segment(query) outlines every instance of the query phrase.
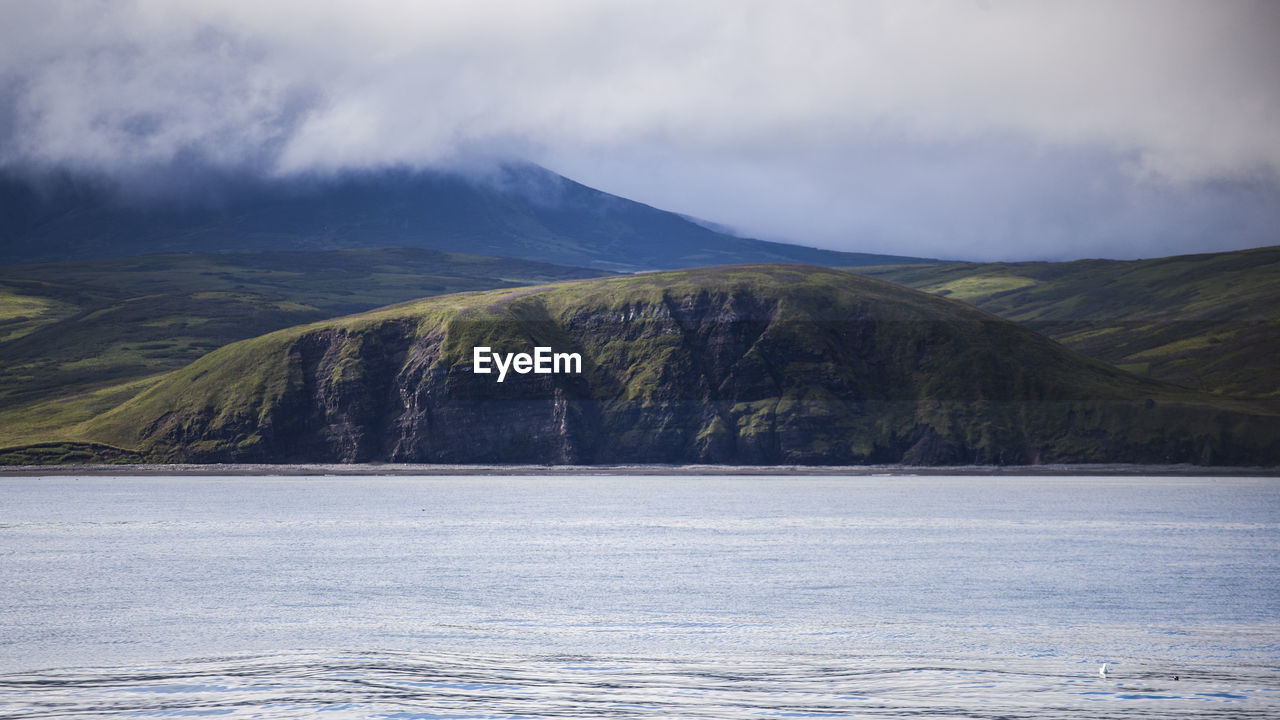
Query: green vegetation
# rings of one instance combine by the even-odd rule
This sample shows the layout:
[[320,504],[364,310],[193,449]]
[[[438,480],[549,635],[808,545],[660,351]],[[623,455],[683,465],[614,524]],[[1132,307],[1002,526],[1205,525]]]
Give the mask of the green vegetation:
[[75,306],[47,298],[15,292],[0,285],[0,343],[19,338],[41,327],[65,318],[75,313]]
[[81,423],[116,407],[159,380],[161,376],[153,376],[96,390],[17,407],[0,410],[0,448],[23,444],[67,441],[76,438],[76,427]]
[[0,412],[57,398],[74,399],[90,391],[176,369],[222,345],[293,325],[430,295],[601,275],[601,271],[562,267],[535,262],[411,249],[378,249],[306,253],[302,252],[143,256],[125,259],[3,266],[0,274]]
[[142,462],[144,458],[138,453],[95,443],[59,442],[33,444],[14,448],[0,448],[0,465],[43,465],[105,463],[113,464],[136,463]]
[[[993,463],[1117,462],[1274,463],[1280,460],[1280,416],[1263,404],[1207,394],[1140,379],[1064,348],[1029,330],[961,303],[838,271],[798,266],[743,266],[692,270],[442,296],[287,329],[223,347],[157,380],[133,398],[50,441],[92,443],[158,461],[375,461],[478,462]],[[470,371],[471,347],[479,343],[507,353],[542,345],[583,354],[583,375],[512,375],[503,384]]]
[[1280,398],[1280,372],[1276,371],[1276,357],[1280,356],[1280,246],[1240,251],[1136,261],[1089,260],[1061,263],[1046,262],[893,266],[850,270],[936,294],[965,301],[1039,331],[1080,352],[1150,378],[1217,393],[1247,397]]

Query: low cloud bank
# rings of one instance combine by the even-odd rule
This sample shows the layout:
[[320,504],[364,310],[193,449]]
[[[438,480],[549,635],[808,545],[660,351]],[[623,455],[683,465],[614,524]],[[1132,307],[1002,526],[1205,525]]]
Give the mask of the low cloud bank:
[[747,234],[843,249],[982,259],[1013,257],[1140,256],[1274,243],[1280,212],[1280,90],[1273,78],[1280,61],[1280,6],[1267,2],[878,3],[652,2],[448,3],[394,2],[324,7],[310,2],[51,2],[4,2],[0,38],[0,165],[9,170],[74,168],[136,185],[197,170],[287,177],[394,166],[477,169],[508,158],[526,158],[603,189],[729,225]]

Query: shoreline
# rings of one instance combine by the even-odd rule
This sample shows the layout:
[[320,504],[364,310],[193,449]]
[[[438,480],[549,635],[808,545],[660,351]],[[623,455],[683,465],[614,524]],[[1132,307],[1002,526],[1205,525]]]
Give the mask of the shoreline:
[[1280,467],[1104,464],[1008,466],[913,466],[891,465],[834,466],[780,465],[771,466],[634,464],[630,465],[489,465],[369,463],[363,464],[160,464],[18,465],[0,467],[0,477],[62,476],[312,476],[316,477],[339,476],[602,476],[842,476],[857,477],[880,476],[1157,476],[1180,477],[1280,477]]

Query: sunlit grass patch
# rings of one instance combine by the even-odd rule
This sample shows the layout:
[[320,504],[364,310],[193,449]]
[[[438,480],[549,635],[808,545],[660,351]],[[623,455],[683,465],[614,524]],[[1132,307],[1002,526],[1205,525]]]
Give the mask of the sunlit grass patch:
[[0,321],[10,320],[20,317],[24,317],[32,319],[51,313],[56,307],[57,303],[44,298],[18,294],[4,287],[0,287]]
[[1065,342],[1080,342],[1114,334],[1122,329],[1117,326],[1094,328],[1079,332],[1075,332],[1061,336],[1059,340]]
[[75,306],[48,298],[15,292],[8,288],[0,285],[0,342],[16,339],[32,332],[42,326],[72,315],[76,310]]
[[1204,350],[1229,340],[1235,335],[1235,330],[1225,332],[1206,334],[1185,338],[1131,355],[1128,359],[1132,361],[1155,359],[1163,357],[1183,355],[1195,351]]
[[1012,275],[980,275],[949,281],[942,284],[921,289],[952,298],[966,301],[1035,285],[1036,281],[1030,278]]

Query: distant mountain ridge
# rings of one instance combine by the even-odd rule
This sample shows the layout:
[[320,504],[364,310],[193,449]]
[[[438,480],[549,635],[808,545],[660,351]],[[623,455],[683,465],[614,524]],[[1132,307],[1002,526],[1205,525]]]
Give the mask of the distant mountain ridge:
[[326,178],[215,177],[184,191],[159,189],[148,196],[121,195],[108,184],[64,171],[33,183],[12,175],[0,176],[0,264],[178,252],[320,250],[378,247],[409,247],[514,258],[619,271],[666,269],[736,263],[781,262],[850,266],[919,262],[917,258],[842,252],[736,237],[690,219],[584,186],[533,164],[511,164],[483,176],[399,169],[347,173]]

